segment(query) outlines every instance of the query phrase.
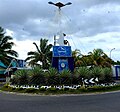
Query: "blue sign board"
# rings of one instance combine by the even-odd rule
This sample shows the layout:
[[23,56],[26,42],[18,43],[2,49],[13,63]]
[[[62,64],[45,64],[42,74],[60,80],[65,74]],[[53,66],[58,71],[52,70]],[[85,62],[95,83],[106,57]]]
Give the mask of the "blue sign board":
[[58,65],[59,71],[66,70],[64,69],[68,70],[68,60],[62,59],[60,59]]
[[24,66],[25,68],[25,61],[23,60],[17,60],[18,66],[23,68]]
[[53,57],[71,57],[72,55],[71,50],[71,46],[53,46]]

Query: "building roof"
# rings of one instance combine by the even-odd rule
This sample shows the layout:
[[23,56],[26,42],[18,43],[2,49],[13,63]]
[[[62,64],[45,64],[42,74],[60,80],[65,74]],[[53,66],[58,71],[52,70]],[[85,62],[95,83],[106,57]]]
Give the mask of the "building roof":
[[0,61],[0,68],[7,68],[4,64]]

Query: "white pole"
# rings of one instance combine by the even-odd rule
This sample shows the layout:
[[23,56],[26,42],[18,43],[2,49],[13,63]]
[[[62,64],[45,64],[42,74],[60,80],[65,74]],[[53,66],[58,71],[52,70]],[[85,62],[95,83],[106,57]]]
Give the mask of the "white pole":
[[58,43],[60,46],[64,46],[64,38],[62,30],[62,25],[61,27],[62,21],[61,23],[62,20],[61,15],[62,17],[61,12],[61,8],[58,8],[58,15],[59,13],[58,17],[59,16],[58,20],[58,24],[59,28],[58,26],[59,30],[59,36]]

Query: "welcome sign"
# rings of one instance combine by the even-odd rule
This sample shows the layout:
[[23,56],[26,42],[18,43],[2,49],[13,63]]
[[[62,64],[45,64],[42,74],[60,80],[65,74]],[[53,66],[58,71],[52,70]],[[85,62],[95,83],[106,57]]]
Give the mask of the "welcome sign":
[[53,46],[53,57],[71,57],[72,55],[71,50],[71,46]]

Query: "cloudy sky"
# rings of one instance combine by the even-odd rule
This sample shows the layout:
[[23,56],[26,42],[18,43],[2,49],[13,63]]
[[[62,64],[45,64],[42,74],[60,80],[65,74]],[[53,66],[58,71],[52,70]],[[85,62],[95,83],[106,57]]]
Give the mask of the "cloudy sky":
[[[71,2],[72,2],[72,5],[62,8],[61,17],[61,29],[67,36],[64,38],[67,39],[72,47],[72,50],[76,49],[80,49],[80,50],[82,54],[86,54],[94,49],[99,48],[103,49],[103,50],[109,57],[111,51],[111,58],[116,61],[116,60],[120,60],[120,26],[120,0],[65,0],[59,0],[64,3]],[[36,42],[38,45],[39,43],[40,38],[45,38],[49,40],[50,41],[48,42],[53,44],[53,36],[58,34],[59,30],[58,26],[59,16],[57,8],[55,6],[48,4],[49,0],[0,0],[0,26],[2,26],[6,31],[8,35],[12,36],[16,45],[12,48],[15,50],[19,53],[19,59],[25,59],[27,56],[27,52],[35,50],[35,46],[31,43]],[[57,0],[53,0],[51,1],[55,3],[60,2]],[[113,50],[111,49],[116,48]]]

